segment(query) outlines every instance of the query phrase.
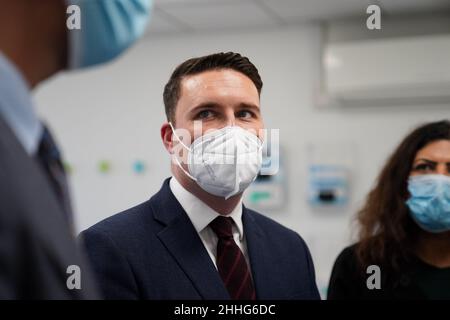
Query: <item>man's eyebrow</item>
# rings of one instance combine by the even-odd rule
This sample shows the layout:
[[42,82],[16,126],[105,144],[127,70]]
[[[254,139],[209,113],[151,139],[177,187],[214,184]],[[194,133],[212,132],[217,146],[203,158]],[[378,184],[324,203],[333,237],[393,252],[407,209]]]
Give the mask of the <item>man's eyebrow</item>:
[[[189,113],[193,114],[204,109],[217,109],[223,107],[218,103],[214,102],[210,101],[211,102],[204,102],[197,105],[190,110],[189,109]],[[255,112],[260,113],[260,107],[254,104],[250,103],[242,102],[244,103],[240,103],[237,107],[238,110],[243,109],[250,109],[254,111]]]
[[260,107],[254,104],[250,103],[240,103],[238,107],[240,109],[250,109],[258,113],[260,113]]
[[220,108],[220,104],[219,104],[215,102],[204,102],[198,105],[197,105],[190,110],[189,109],[189,113],[195,113],[203,109],[207,109],[211,108],[213,109]]

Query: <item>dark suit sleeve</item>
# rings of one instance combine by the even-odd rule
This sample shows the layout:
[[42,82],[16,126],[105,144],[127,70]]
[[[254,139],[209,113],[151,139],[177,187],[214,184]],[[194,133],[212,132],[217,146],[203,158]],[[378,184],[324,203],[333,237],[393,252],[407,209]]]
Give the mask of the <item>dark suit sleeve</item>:
[[6,215],[0,211],[0,300],[13,299],[18,299],[17,276],[17,270],[19,266],[17,262],[20,251],[16,246],[18,242],[17,232],[14,232],[16,228],[11,226],[7,221]]
[[330,279],[327,296],[327,300],[357,299],[361,299],[361,292],[360,288],[362,279],[359,277],[360,271],[357,266],[357,262],[354,250],[354,247],[348,247],[342,251],[335,261]]
[[93,229],[89,229],[80,234],[79,239],[84,246],[88,257],[93,269],[103,296],[107,299],[118,300],[130,300],[139,299],[139,294],[137,285],[131,268],[126,258],[123,253],[113,240],[105,233],[99,230]]
[[309,250],[308,247],[302,237],[298,235],[300,239],[305,255],[307,266],[310,282],[310,286],[311,299],[314,300],[320,300],[321,298],[317,287],[315,275],[315,271],[313,261]]

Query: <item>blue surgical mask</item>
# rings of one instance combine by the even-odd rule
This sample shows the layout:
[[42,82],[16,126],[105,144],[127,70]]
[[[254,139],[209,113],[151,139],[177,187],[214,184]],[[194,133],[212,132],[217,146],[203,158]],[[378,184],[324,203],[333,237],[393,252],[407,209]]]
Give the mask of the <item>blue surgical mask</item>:
[[67,5],[75,5],[79,6],[81,13],[81,30],[68,30],[69,44],[69,57],[68,65],[69,69],[77,69],[95,65],[107,62],[117,57],[141,37],[145,32],[148,22],[152,5],[152,0],[66,0]]
[[408,188],[410,196],[406,203],[410,210],[411,216],[420,227],[429,232],[436,233],[444,232],[450,230],[450,177],[443,175],[428,174],[430,175],[410,176],[408,183]]

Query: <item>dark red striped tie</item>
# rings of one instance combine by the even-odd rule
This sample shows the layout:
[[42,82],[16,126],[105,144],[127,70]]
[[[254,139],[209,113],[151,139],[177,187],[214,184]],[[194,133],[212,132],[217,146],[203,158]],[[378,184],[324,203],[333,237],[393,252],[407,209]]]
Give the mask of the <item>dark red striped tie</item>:
[[217,267],[220,275],[232,299],[237,300],[254,300],[256,296],[250,273],[245,257],[233,238],[232,225],[233,227],[233,220],[227,217],[219,216],[210,223],[210,226],[218,237],[217,252]]

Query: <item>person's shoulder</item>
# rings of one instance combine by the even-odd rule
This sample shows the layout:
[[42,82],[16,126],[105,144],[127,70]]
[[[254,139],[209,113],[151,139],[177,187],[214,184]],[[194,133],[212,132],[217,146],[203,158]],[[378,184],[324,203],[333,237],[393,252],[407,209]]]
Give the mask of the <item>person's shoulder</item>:
[[356,252],[358,244],[359,243],[355,243],[353,244],[348,246],[343,249],[338,256],[337,259],[338,261],[338,259],[346,261],[349,260],[356,260],[357,255]]
[[81,233],[83,235],[95,233],[101,233],[113,238],[124,236],[132,234],[137,234],[147,220],[148,222],[147,216],[152,212],[150,200],[147,201],[109,217],[95,224]]
[[357,262],[357,249],[358,243],[354,243],[354,244],[348,246],[343,249],[338,255],[335,262],[335,265],[352,265],[354,266]]
[[357,252],[358,243],[356,243],[351,245],[344,248],[338,255],[335,261],[333,268],[333,273],[342,273],[353,274],[355,277],[361,273],[360,261],[359,263]]
[[366,298],[367,293],[365,288],[366,282],[365,275],[358,260],[357,253],[358,243],[345,247],[338,255],[333,266],[329,282],[327,297],[328,300],[343,299],[357,299]]

